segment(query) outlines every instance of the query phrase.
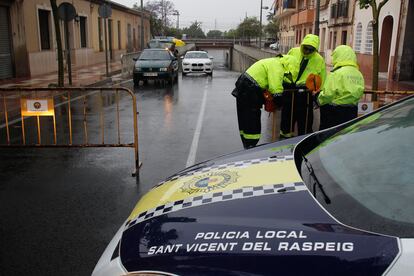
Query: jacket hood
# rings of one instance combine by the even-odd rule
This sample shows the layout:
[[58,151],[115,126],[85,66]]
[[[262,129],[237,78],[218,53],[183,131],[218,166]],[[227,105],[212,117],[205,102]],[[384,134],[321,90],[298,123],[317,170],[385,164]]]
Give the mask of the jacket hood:
[[295,80],[297,77],[299,72],[298,72],[300,67],[299,60],[295,57],[291,55],[282,55],[284,56],[280,57],[280,61],[284,68],[284,74],[290,74],[292,75],[292,79]]
[[352,66],[358,68],[357,60],[356,55],[354,51],[350,46],[345,45],[341,45],[337,47],[336,48],[332,54],[332,60],[334,68],[335,69],[344,66]]
[[[305,36],[301,44],[301,49],[303,45],[308,45],[313,47],[317,50],[315,51],[319,51],[320,40],[318,36],[313,34],[309,34]],[[302,50],[301,52],[303,53]]]

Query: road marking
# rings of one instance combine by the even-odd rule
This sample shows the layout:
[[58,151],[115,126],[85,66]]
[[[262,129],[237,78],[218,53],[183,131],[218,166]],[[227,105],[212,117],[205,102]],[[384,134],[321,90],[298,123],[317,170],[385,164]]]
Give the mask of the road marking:
[[189,154],[187,159],[186,166],[187,167],[194,165],[195,163],[196,154],[200,137],[202,126],[202,125],[204,118],[206,104],[207,98],[208,85],[208,81],[206,81],[206,84],[204,88],[203,97],[201,105],[200,112],[198,118],[197,123],[192,142]]

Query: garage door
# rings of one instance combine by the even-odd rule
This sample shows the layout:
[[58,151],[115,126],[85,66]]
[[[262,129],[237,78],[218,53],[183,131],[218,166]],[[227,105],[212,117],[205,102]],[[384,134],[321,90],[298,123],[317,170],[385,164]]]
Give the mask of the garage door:
[[13,69],[10,42],[11,41],[9,29],[10,31],[9,21],[8,8],[0,6],[0,79],[13,78]]

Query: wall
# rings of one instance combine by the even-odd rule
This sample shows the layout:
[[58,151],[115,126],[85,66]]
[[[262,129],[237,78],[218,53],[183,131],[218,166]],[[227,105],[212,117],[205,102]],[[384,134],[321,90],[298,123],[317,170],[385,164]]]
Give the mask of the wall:
[[273,57],[276,55],[273,53],[267,52],[254,48],[237,45],[234,45],[233,51],[232,70],[235,71],[239,72],[243,72],[255,62],[260,59]]
[[[17,40],[18,49],[22,49],[16,56],[21,59],[16,59],[16,65],[20,64],[19,68],[28,68],[20,73],[21,74],[34,76],[57,71],[57,61],[56,46],[54,26],[52,12],[50,16],[51,50],[41,50],[38,17],[38,9],[43,9],[51,11],[49,0],[37,0],[23,1],[17,0],[13,6],[17,6],[17,3],[21,3],[20,8],[17,12],[14,12],[14,20],[12,25],[23,27],[23,39]],[[78,15],[86,18],[86,35],[87,39],[86,48],[81,48],[80,35],[80,23],[73,20],[69,24],[71,52],[72,63],[74,67],[80,67],[105,62],[105,57],[104,52],[99,50],[98,13],[99,5],[90,1],[82,0],[73,0],[72,2],[76,9]],[[125,9],[112,6],[112,37],[113,61],[120,60],[120,55],[126,52],[127,42],[127,24],[129,23],[135,31],[136,44],[132,50],[137,51],[141,48],[140,41],[140,35],[141,17],[136,13],[123,10]],[[144,40],[145,45],[149,41],[150,37],[149,26],[149,19],[145,17],[144,24],[145,37]],[[119,49],[118,36],[118,21],[121,21],[121,49]],[[63,47],[65,49],[64,31],[63,24],[61,24],[62,39]],[[23,22],[19,25],[13,23],[20,19]],[[57,5],[66,1],[62,0],[58,0]],[[102,25],[102,34],[105,29]],[[23,62],[27,66],[21,66]],[[109,46],[109,35],[108,37],[108,48]]]
[[414,2],[409,0],[408,6],[405,11],[406,18],[406,22],[404,22],[405,30],[402,35],[402,39],[403,43],[400,43],[400,49],[401,47],[400,53],[402,52],[397,69],[397,79],[402,81],[407,80],[414,80]]
[[[399,24],[401,0],[390,0],[382,9],[380,14],[379,23],[379,43],[381,40],[381,30],[383,22],[385,17],[389,15],[393,17],[393,26],[391,42],[390,56],[390,60],[388,70],[388,78],[392,79],[393,67],[394,54],[396,49],[398,28]],[[358,56],[358,61],[360,64],[360,69],[364,72],[368,72],[372,70],[372,64],[365,62],[365,55],[372,55],[372,53],[365,53],[366,32],[368,24],[372,19],[372,13],[371,8],[362,10],[357,7],[355,10],[353,28],[353,37],[352,46],[355,47],[355,42],[356,28],[358,23],[362,23],[362,37],[361,50]]]

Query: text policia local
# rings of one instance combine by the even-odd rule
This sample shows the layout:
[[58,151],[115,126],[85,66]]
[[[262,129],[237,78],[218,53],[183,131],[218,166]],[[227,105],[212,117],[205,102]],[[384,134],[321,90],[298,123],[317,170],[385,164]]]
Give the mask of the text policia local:
[[150,247],[147,253],[149,255],[167,254],[181,252],[231,252],[235,251],[258,252],[274,251],[283,252],[287,251],[292,252],[310,252],[314,251],[337,252],[352,252],[354,249],[354,242],[332,241],[321,241],[310,237],[302,231],[287,231],[283,230],[275,231],[271,231],[257,231],[253,232],[247,231],[206,232],[200,232],[196,233],[193,242],[154,246]]

